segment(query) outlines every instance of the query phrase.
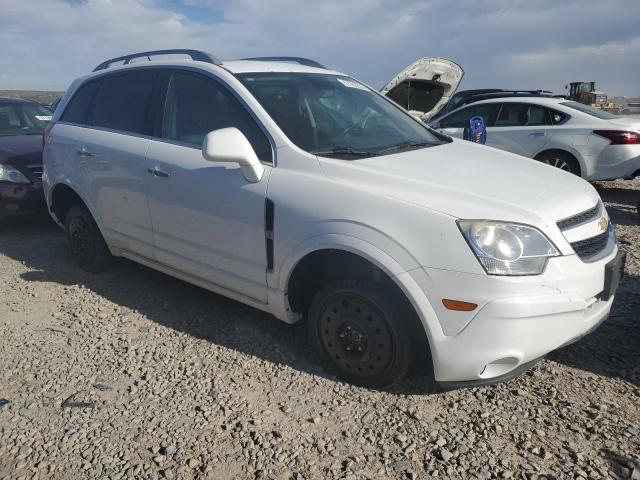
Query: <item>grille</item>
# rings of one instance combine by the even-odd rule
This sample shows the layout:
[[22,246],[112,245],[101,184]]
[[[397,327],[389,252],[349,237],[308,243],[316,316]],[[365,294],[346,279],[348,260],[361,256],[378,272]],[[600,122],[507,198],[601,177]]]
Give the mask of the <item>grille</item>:
[[568,218],[558,221],[557,225],[561,230],[565,230],[573,227],[580,224],[585,223],[592,220],[598,216],[600,208],[600,202],[595,207]]
[[604,250],[608,242],[610,231],[608,230],[603,233],[598,235],[597,236],[571,243],[572,248],[581,259],[585,261],[595,256]]

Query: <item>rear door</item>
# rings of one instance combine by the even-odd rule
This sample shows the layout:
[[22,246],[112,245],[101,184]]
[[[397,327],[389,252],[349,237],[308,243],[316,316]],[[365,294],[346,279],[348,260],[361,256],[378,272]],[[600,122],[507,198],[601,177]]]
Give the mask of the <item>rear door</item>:
[[[156,261],[203,280],[263,302],[267,301],[266,278],[267,264],[265,242],[265,208],[267,185],[271,172],[273,153],[271,144],[264,132],[243,104],[222,81],[203,74],[181,70],[172,71],[165,102],[161,139],[151,140],[147,153],[147,179],[150,209],[154,233]],[[246,180],[238,164],[206,161],[202,154],[203,139],[210,131],[235,126],[247,137],[266,170],[259,182],[253,183]]]
[[147,170],[145,156],[152,130],[153,106],[152,98],[157,87],[158,72],[150,69],[131,72],[120,72],[100,78],[91,105],[86,127],[80,130],[76,143],[77,167],[82,190],[90,196],[105,229],[104,233],[112,246],[151,258],[153,254],[153,236],[149,214],[146,187]]
[[540,152],[549,140],[551,132],[551,119],[549,110],[542,106],[532,104],[505,102],[500,105],[500,110],[494,123],[487,130],[487,145],[488,145],[528,157],[533,157]]

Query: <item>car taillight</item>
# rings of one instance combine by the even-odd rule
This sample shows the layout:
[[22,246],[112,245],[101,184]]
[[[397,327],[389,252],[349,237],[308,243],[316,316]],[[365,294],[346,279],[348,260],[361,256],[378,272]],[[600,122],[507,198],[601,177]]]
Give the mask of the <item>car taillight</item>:
[[46,125],[43,132],[42,142],[43,144],[43,149],[47,143],[51,143],[52,142],[51,131],[53,127],[56,123],[52,121],[49,121]]
[[610,130],[594,130],[593,133],[602,137],[606,138],[610,140],[612,145],[619,145],[640,144],[640,133],[632,131]]

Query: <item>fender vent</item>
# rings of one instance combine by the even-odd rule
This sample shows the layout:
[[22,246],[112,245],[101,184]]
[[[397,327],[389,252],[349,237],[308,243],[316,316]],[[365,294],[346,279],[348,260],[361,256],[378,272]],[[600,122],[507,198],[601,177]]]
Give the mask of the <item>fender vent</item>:
[[275,207],[273,201],[267,197],[265,205],[265,237],[266,249],[267,269],[269,272],[273,272],[274,262],[274,211]]

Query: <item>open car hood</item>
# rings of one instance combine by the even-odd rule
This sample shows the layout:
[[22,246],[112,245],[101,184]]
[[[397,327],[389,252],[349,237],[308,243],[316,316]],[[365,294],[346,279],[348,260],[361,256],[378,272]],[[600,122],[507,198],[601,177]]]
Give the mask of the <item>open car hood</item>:
[[444,58],[424,57],[409,65],[394,77],[380,92],[422,120],[427,120],[436,114],[445,105],[456,90],[464,75],[463,69],[453,61]]

